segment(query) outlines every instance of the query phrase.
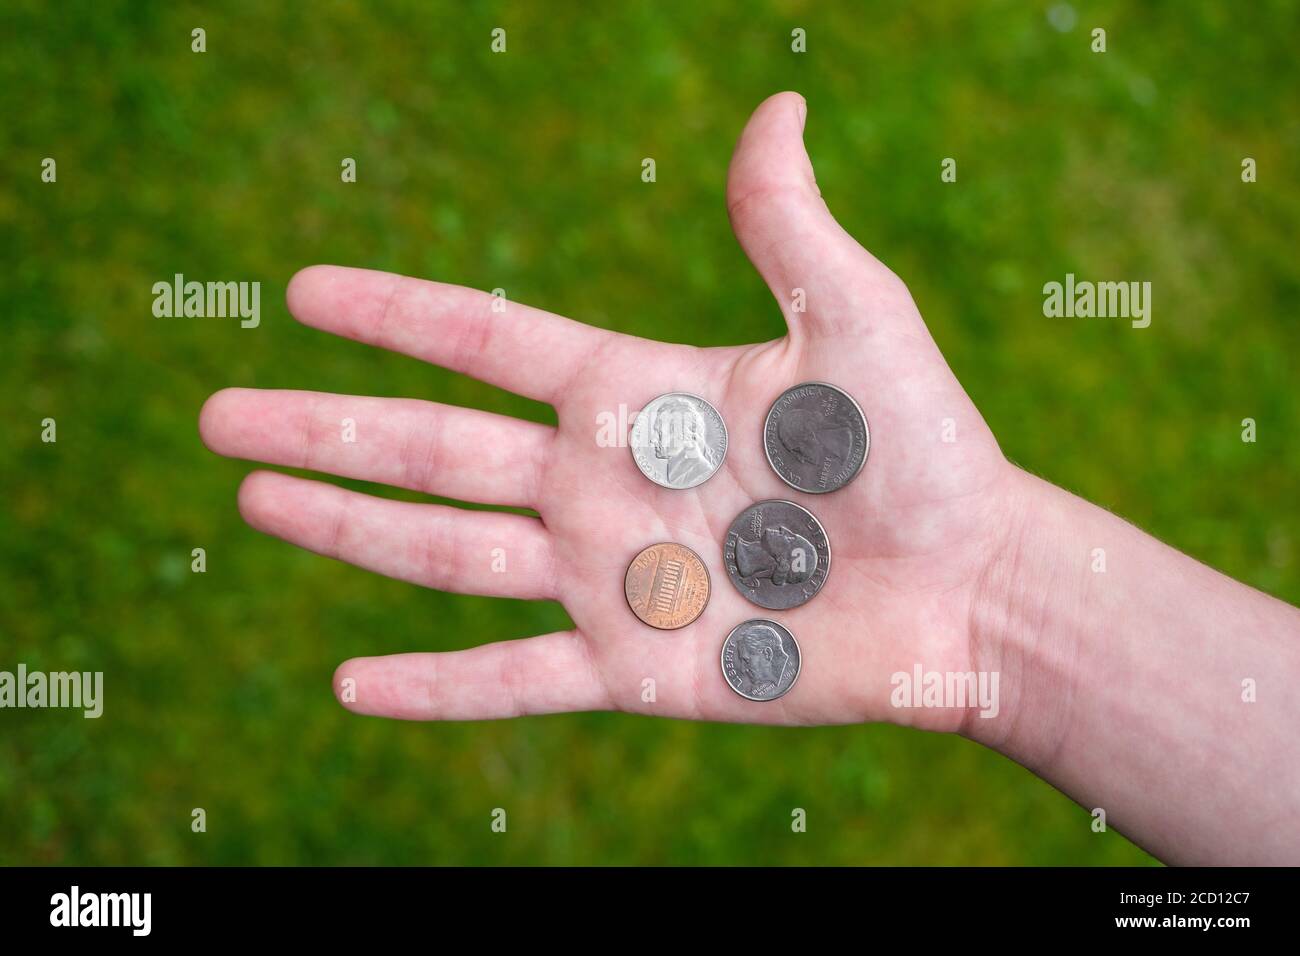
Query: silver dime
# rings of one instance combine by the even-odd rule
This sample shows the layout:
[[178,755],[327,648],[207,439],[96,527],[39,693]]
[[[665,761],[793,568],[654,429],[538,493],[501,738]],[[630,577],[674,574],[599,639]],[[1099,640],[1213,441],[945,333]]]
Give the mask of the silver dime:
[[775,401],[768,413],[764,428],[764,447],[769,462],[779,477],[794,488],[811,493],[833,492],[847,484],[861,471],[869,451],[870,435],[867,421],[860,407],[850,395],[837,387],[825,383],[809,382],[788,389]]
[[726,455],[728,440],[726,427],[719,412],[705,399],[683,392],[671,392],[653,399],[638,415],[632,429],[630,443],[633,457],[639,469],[656,484],[673,489],[688,489],[703,483],[719,469]]
[[788,629],[774,621],[763,619],[753,619],[740,624],[729,634],[722,647],[721,664],[724,677],[731,688],[743,697],[757,702],[778,699],[789,691],[799,676],[801,665],[800,649],[793,635]]
[[724,542],[724,562],[729,578],[744,597],[763,608],[783,610],[805,604],[821,589],[827,578],[831,558],[829,541],[819,521],[811,512],[792,502],[781,500],[767,500],[755,504],[744,510],[731,524]]

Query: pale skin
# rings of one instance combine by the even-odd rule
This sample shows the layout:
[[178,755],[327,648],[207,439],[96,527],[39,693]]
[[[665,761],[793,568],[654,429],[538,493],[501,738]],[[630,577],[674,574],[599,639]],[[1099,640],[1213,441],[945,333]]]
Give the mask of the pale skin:
[[[1300,862],[1300,611],[1196,563],[1111,515],[1012,466],[948,367],[903,283],[838,225],[821,198],[801,139],[807,108],[799,95],[783,92],[760,104],[741,136],[728,175],[727,203],[735,234],[787,318],[787,336],[757,345],[704,349],[618,335],[513,302],[497,312],[488,293],[367,270],[315,265],[295,275],[287,292],[289,311],[306,325],[419,358],[555,406],[558,428],[432,402],[287,391],[225,389],[208,400],[199,418],[203,441],[220,454],[380,483],[459,500],[532,508],[538,517],[388,500],[270,471],[250,473],[239,490],[239,511],[253,527],[314,551],[410,582],[451,592],[560,601],[575,629],[462,650],[357,658],[337,668],[334,690],[353,712],[416,720],[473,720],[572,711],[615,710],[692,719],[801,725],[881,721],[966,734],[1024,764],[1167,862]],[[869,419],[873,442],[864,471],[845,489],[826,495],[802,495],[776,477],[761,448],[761,418],[782,389],[808,379],[835,383],[854,395]],[[832,540],[832,573],[814,601],[788,612],[763,612],[728,583],[719,544],[735,514],[766,497],[793,499],[816,513]],[[667,391],[690,391],[711,401],[730,426],[731,445],[720,472],[694,490],[664,490],[640,475],[627,448],[601,445],[600,415],[638,407]],[[621,587],[629,560],[659,540],[685,543],[703,558],[714,582],[710,605],[695,623],[676,632],[654,631],[631,615]],[[739,622],[766,615],[785,623],[802,643],[804,667],[792,692],[775,702],[748,702],[728,688],[718,665],[722,639]],[[999,714],[983,719],[975,708],[902,708],[891,705],[892,674],[923,670],[999,672]],[[355,421],[356,442],[343,442],[341,422]],[[1256,701],[1243,700],[1246,679],[1256,682]],[[1106,571],[1095,571],[1097,547],[1106,550]],[[801,288],[807,311],[793,310]]]

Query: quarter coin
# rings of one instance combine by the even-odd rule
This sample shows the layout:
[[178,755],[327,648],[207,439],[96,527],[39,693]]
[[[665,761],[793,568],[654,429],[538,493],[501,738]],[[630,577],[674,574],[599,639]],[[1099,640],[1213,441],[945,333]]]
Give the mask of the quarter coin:
[[625,576],[625,595],[630,608],[642,622],[659,629],[676,629],[689,625],[699,617],[709,600],[711,587],[708,571],[700,557],[691,549],[677,543],[658,543],[645,548],[631,562]]
[[719,412],[706,399],[684,392],[670,392],[650,401],[635,419],[629,443],[638,469],[656,484],[673,489],[688,489],[703,483],[719,469],[727,453],[728,439],[726,427]]
[[764,428],[764,447],[769,463],[780,478],[795,489],[810,493],[828,493],[843,487],[855,478],[865,463],[870,443],[868,423],[860,407],[848,393],[829,383],[809,382],[789,388],[775,401],[768,413]]
[[721,664],[724,677],[730,687],[741,696],[753,701],[767,701],[777,699],[789,691],[799,676],[801,665],[800,649],[792,633],[778,622],[765,619],[753,619],[744,622],[731,631],[722,647]]
[[729,528],[723,546],[724,564],[730,579],[743,596],[753,603],[768,609],[785,610],[807,603],[821,588],[827,579],[831,558],[829,541],[821,524],[811,512],[792,502],[784,500],[765,500],[757,503],[742,511]]

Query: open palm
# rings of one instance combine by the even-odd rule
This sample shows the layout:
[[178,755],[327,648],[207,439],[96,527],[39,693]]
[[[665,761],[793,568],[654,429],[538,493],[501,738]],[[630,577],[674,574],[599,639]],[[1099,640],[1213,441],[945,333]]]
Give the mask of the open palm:
[[[391,501],[273,472],[253,472],[239,490],[240,511],[252,526],[304,547],[389,575],[448,591],[562,601],[576,629],[454,652],[393,655],[347,661],[335,674],[335,690],[353,711],[414,719],[472,719],[612,708],[676,717],[802,724],[887,719],[955,730],[962,710],[904,711],[889,707],[890,675],[897,671],[969,669],[972,606],[1010,524],[1009,465],[935,345],[903,284],[837,225],[820,197],[802,141],[805,103],[789,92],[764,101],[745,128],[729,172],[728,205],[736,235],[787,315],[789,336],[763,345],[709,349],[663,344],[604,331],[465,288],[324,265],[299,272],[288,287],[289,310],[307,325],[409,354],[555,406],[558,428],[428,402],[230,388],[210,398],[201,415],[202,438],[217,453],[394,485],[455,499],[535,509],[539,517]],[[829,495],[807,495],[787,487],[768,466],[762,447],[762,418],[783,389],[809,379],[830,382],[853,394],[869,419],[872,441],[866,467],[850,485]],[[818,516],[830,539],[833,563],[825,586],[807,605],[770,613],[747,602],[728,582],[721,558],[726,527],[741,510],[766,497],[795,500]],[[662,489],[640,474],[627,448],[600,441],[602,419],[669,391],[689,391],[710,400],[727,422],[731,444],[720,472],[690,491]],[[698,621],[677,631],[656,631],[634,618],[623,596],[623,573],[638,550],[662,540],[683,543],[700,554],[712,574],[712,598]],[[728,688],[718,662],[723,639],[742,620],[769,616],[786,625],[800,642],[804,668],[791,693],[771,703],[745,700]],[[343,420],[355,422],[356,441],[343,440]]]

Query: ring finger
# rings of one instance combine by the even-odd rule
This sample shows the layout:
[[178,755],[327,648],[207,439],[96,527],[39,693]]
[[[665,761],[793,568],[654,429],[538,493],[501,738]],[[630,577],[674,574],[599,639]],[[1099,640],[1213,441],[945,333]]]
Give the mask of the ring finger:
[[472,511],[441,505],[396,501],[350,491],[328,483],[257,470],[245,479],[239,490],[239,510],[246,521],[255,528],[312,551],[392,577],[448,592],[544,600],[557,600],[552,539],[538,518],[492,511]]

